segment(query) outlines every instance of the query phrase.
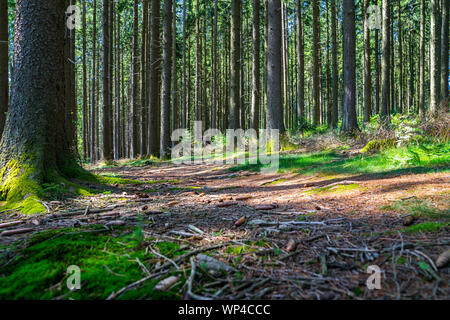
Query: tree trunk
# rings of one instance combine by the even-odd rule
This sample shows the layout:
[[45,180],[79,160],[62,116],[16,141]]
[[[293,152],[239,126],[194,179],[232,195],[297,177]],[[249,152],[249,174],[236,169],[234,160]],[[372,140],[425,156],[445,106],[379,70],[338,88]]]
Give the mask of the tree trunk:
[[186,0],[183,0],[183,9],[182,18],[183,32],[182,36],[183,40],[182,53],[183,57],[182,64],[182,86],[181,105],[181,109],[182,114],[181,121],[181,126],[184,130],[187,126],[187,103],[186,98],[187,94],[187,90],[186,59]]
[[344,74],[344,94],[343,117],[341,131],[344,133],[353,133],[357,130],[359,130],[357,121],[356,108],[356,45],[355,22],[355,2],[352,0],[343,2],[343,52]]
[[8,52],[9,48],[8,29],[8,1],[2,0],[0,3],[0,137],[1,137],[3,130],[5,122],[8,109],[8,102],[9,86],[8,77],[9,57]]
[[370,29],[368,23],[370,17],[369,16],[368,7],[369,9],[369,0],[364,0],[364,9],[365,15],[364,24],[364,96],[363,119],[365,123],[370,122],[370,117],[372,113],[372,88],[371,67],[371,63],[370,56],[371,58],[370,35]]
[[91,162],[95,162],[97,159],[97,148],[96,129],[97,131],[96,115],[97,99],[96,90],[97,86],[96,81],[97,70],[96,45],[96,17],[97,5],[96,0],[94,0],[93,5],[93,19],[92,42],[92,81],[91,96],[92,94],[91,103],[90,128],[90,150]]
[[131,70],[131,109],[129,114],[130,118],[130,137],[131,141],[130,146],[130,158],[136,158],[139,152],[138,135],[138,113],[139,105],[138,101],[139,97],[138,90],[139,81],[138,77],[139,71],[138,63],[139,65],[138,48],[138,18],[139,14],[138,5],[139,0],[134,0],[134,4],[133,33],[132,53]]
[[151,60],[150,64],[151,68],[150,77],[150,88],[149,111],[149,151],[150,155],[158,156],[160,152],[160,98],[160,60],[161,56],[160,45],[160,0],[152,0],[152,20],[151,27],[152,31],[151,40]]
[[383,15],[382,32],[382,76],[381,108],[380,112],[380,116],[383,123],[385,124],[390,122],[389,116],[390,102],[390,77],[389,73],[390,69],[390,15],[389,0],[383,0],[382,15]]
[[252,110],[251,127],[255,130],[259,130],[259,118],[260,96],[260,92],[261,88],[260,83],[260,0],[253,0],[253,23],[252,27],[253,37],[253,50],[252,83]]
[[149,53],[147,50],[148,32],[148,10],[149,4],[148,0],[143,0],[143,11],[141,45],[141,100],[141,110],[140,143],[140,155],[147,155],[148,133],[148,103],[147,99],[148,95],[147,92],[148,88],[147,77],[147,57]]
[[231,62],[230,85],[230,120],[229,124],[231,129],[236,129],[240,127],[240,120],[239,122],[241,104],[240,106],[240,45],[241,13],[240,8],[241,0],[232,0],[231,33]]
[[[305,121],[305,78],[304,73],[305,75],[304,54],[304,33],[303,29],[302,2],[298,1],[297,5],[298,17],[298,23],[297,21],[298,29],[298,79],[298,105],[297,110],[299,119],[301,126]],[[333,7],[335,2],[332,2]]]
[[421,0],[421,7],[420,38],[420,43],[419,74],[419,113],[421,119],[425,116],[425,25],[426,5],[425,0]]
[[281,96],[281,75],[282,68],[281,55],[281,4],[280,0],[268,0],[268,49],[267,68],[268,72],[267,77],[267,129],[279,129],[281,134],[284,132],[283,115]]
[[103,159],[108,161],[113,159],[113,152],[111,142],[111,138],[112,134],[110,124],[111,107],[110,103],[111,99],[110,84],[111,79],[110,70],[110,38],[109,17],[110,11],[109,4],[110,6],[109,0],[103,0],[103,19],[102,23],[103,27],[103,42],[102,40],[103,48],[103,88],[102,86],[103,94]]
[[440,97],[439,93],[440,87],[440,68],[441,66],[439,57],[440,55],[440,44],[441,40],[439,37],[440,30],[439,27],[440,12],[439,11],[439,0],[430,0],[431,7],[430,42],[430,105],[429,110],[431,115],[434,116],[438,110]]
[[331,1],[331,9],[332,31],[332,44],[333,48],[332,53],[332,63],[333,67],[332,76],[333,80],[332,91],[332,107],[331,118],[332,116],[331,124],[333,129],[337,129],[338,125],[338,85],[339,81],[338,76],[339,71],[338,68],[338,52],[337,31],[337,27],[336,6],[335,1]]
[[2,183],[0,187],[0,197],[16,207],[18,202],[23,213],[32,213],[46,211],[37,198],[41,189],[40,185],[45,182],[60,181],[73,176],[82,170],[76,163],[74,151],[66,133],[67,125],[66,113],[70,111],[71,104],[66,101],[65,86],[65,60],[64,49],[66,25],[65,14],[65,0],[52,3],[42,2],[37,6],[34,0],[17,0],[16,7],[14,65],[15,70],[12,81],[12,94],[3,136],[0,145],[0,175]]
[[321,103],[320,105],[320,65],[319,57],[320,43],[320,19],[319,0],[312,0],[313,12],[313,76],[312,74],[313,82],[313,123],[318,126],[320,123]]
[[398,109],[399,113],[403,113],[404,111],[403,105],[404,95],[404,87],[403,85],[404,81],[404,77],[403,68],[404,70],[403,61],[403,52],[402,33],[402,29],[401,8],[401,1],[399,0],[397,1],[398,7],[398,31],[399,53],[399,100]]
[[[448,103],[449,91],[448,87],[449,65],[449,12],[450,0],[443,0],[442,7],[442,21],[441,44],[441,89],[440,91],[441,95],[441,99],[447,99],[447,105]],[[448,106],[444,106],[444,110],[447,110]]]
[[163,27],[163,54],[162,77],[161,113],[161,149],[160,154],[162,159],[167,159],[170,154],[171,141],[170,132],[170,108],[171,86],[171,72],[172,38],[172,0],[164,0]]

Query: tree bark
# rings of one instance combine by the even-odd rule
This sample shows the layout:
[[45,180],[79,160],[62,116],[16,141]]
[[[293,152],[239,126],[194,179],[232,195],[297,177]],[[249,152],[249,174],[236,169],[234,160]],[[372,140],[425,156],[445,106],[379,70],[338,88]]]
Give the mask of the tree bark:
[[170,108],[171,86],[171,77],[172,33],[172,0],[164,0],[163,23],[163,54],[162,77],[161,113],[161,149],[160,154],[162,159],[167,159],[170,154],[171,143],[170,134]]
[[284,132],[283,115],[281,96],[281,75],[282,68],[281,55],[281,4],[280,0],[268,0],[268,39],[267,76],[267,118],[266,120],[268,129],[279,129],[281,134]]
[[356,108],[356,45],[355,22],[355,3],[353,0],[343,1],[343,52],[344,74],[344,94],[343,117],[341,131],[344,133],[353,133],[357,130],[359,130],[357,121]]
[[253,23],[252,27],[253,37],[253,51],[252,82],[252,110],[251,127],[255,130],[259,130],[259,119],[260,97],[260,92],[261,88],[260,83],[260,0],[253,0]]
[[430,41],[430,105],[429,110],[431,115],[433,116],[437,113],[440,97],[439,93],[440,87],[440,53],[440,41],[439,35],[440,31],[439,26],[439,20],[440,16],[439,9],[439,0],[430,0],[431,8]]
[[382,75],[381,104],[380,117],[383,123],[385,124],[390,122],[389,116],[390,104],[390,73],[389,75],[390,67],[390,8],[388,0],[383,0],[382,15],[383,15],[382,32]]
[[0,198],[11,203],[20,202],[22,213],[32,213],[45,211],[44,207],[37,201],[42,182],[56,181],[74,176],[82,170],[77,164],[74,151],[67,133],[66,113],[71,111],[71,103],[66,101],[65,86],[65,58],[64,51],[66,24],[65,13],[66,5],[65,1],[50,2],[42,1],[38,6],[34,0],[16,0],[16,12],[14,48],[14,73],[12,81],[12,94],[4,131],[0,145],[0,181]]
[[241,0],[232,0],[231,7],[232,5],[231,28],[231,62],[230,85],[230,129],[236,129],[240,127],[240,107],[241,109],[240,100],[240,42],[241,22],[241,13],[240,8]]
[[339,71],[338,68],[338,52],[337,31],[337,27],[336,6],[335,1],[331,1],[331,9],[332,31],[332,47],[333,45],[332,54],[332,65],[333,69],[332,74],[333,81],[332,88],[332,107],[331,118],[332,116],[331,124],[333,129],[337,129],[338,125],[338,96],[339,82],[338,76]]
[[365,123],[370,122],[370,117],[372,113],[372,88],[371,67],[371,63],[370,56],[371,58],[370,35],[370,29],[368,24],[369,18],[369,14],[368,10],[370,1],[368,0],[364,0],[364,62],[364,94],[363,119]]
[[112,147],[111,143],[112,139],[112,133],[110,125],[111,107],[111,90],[110,92],[111,85],[110,62],[110,30],[109,25],[110,5],[109,0],[103,0],[103,19],[102,23],[103,29],[103,42],[102,40],[103,48],[103,88],[102,86],[103,93],[103,134],[103,159],[107,161],[112,160],[114,156]]
[[8,0],[2,0],[0,3],[0,137],[1,137],[6,119],[6,115],[8,110],[9,96],[9,82],[8,78],[9,58],[9,52],[8,54],[9,47],[8,24]]
[[313,76],[312,74],[313,82],[313,123],[318,126],[320,123],[321,103],[320,105],[320,65],[319,57],[320,43],[320,19],[319,0],[312,0],[313,16]]
[[449,14],[450,0],[442,0],[442,20],[441,43],[441,89],[440,91],[441,95],[441,99],[447,99],[447,103],[448,105],[449,91],[448,87],[449,65]]
[[151,7],[152,14],[151,33],[151,60],[150,64],[151,68],[150,77],[150,88],[149,111],[149,134],[148,138],[149,142],[149,154],[155,156],[159,156],[160,152],[160,73],[160,61],[161,57],[160,44],[160,0],[151,0],[152,8]]
[[425,115],[425,25],[426,5],[425,0],[421,0],[421,4],[420,6],[421,10],[420,35],[420,53],[419,64],[420,62],[419,69],[419,115],[422,119]]

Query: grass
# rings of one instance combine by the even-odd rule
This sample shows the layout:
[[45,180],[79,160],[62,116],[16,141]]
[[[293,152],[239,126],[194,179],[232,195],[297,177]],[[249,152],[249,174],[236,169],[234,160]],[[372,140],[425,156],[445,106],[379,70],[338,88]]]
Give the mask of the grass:
[[441,231],[441,229],[445,228],[449,229],[448,228],[450,225],[450,223],[444,223],[430,222],[426,222],[424,223],[418,224],[405,228],[404,228],[399,231],[411,234],[425,232],[437,232]]
[[416,217],[422,217],[442,219],[446,220],[450,220],[450,209],[440,210],[430,202],[424,199],[411,198],[413,199],[399,200],[392,204],[381,207],[382,210],[393,211],[399,211],[405,214],[411,214]]
[[344,193],[348,191],[359,189],[359,185],[355,183],[354,184],[342,185],[329,186],[327,187],[317,188],[304,192],[307,194],[312,194],[331,193]]
[[[312,175],[317,173],[334,174],[360,174],[383,173],[390,173],[404,170],[416,172],[421,172],[449,170],[450,166],[450,143],[438,144],[429,143],[414,146],[395,148],[391,148],[374,155],[366,155],[362,154],[348,158],[339,155],[334,151],[329,151],[314,153],[287,155],[280,156],[278,172],[295,172],[306,175]],[[260,171],[263,166],[261,163],[255,164],[251,164],[247,163],[229,168],[229,171],[233,172],[245,170],[250,171]]]
[[[79,229],[63,229],[48,231],[36,234],[29,240],[22,249],[16,249],[16,258],[10,263],[6,265],[7,257],[0,257],[0,288],[0,299],[51,299],[62,296],[73,299],[105,299],[112,293],[145,276],[142,270],[136,261],[137,258],[148,267],[155,264],[159,259],[151,254],[147,255],[138,229],[134,232],[119,228],[111,232],[82,232],[93,230]],[[153,287],[159,280],[147,281],[142,287],[125,293],[120,299],[177,299],[182,298],[178,292],[183,282],[178,283],[170,292],[154,292]],[[68,276],[66,272],[69,265],[78,265],[81,270],[81,289],[73,292],[67,288],[66,283]],[[152,247],[167,257],[173,257],[184,253],[176,243],[168,242],[158,242]]]

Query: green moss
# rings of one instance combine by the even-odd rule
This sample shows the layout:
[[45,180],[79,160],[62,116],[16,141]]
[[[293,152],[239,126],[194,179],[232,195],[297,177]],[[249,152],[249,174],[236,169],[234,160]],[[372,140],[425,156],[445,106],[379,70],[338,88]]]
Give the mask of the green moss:
[[[118,228],[113,233],[105,232],[82,232],[91,230],[69,229],[38,233],[29,240],[26,247],[18,252],[14,261],[5,267],[0,268],[0,299],[50,299],[64,295],[66,299],[104,299],[112,293],[145,276],[135,259],[137,258],[150,269],[160,258],[145,254],[145,246],[140,245],[140,240],[126,230]],[[177,293],[181,286],[182,281],[169,292],[154,292],[153,287],[159,280],[147,282],[142,286],[123,295],[120,299],[177,299],[182,297]],[[81,289],[71,293],[66,285],[67,277],[66,270],[71,265],[78,265],[81,270]],[[169,242],[160,242],[152,246],[162,254],[172,258],[183,253],[177,244]],[[6,257],[1,257],[0,265],[4,264]]]
[[369,141],[365,147],[361,150],[361,153],[375,152],[382,151],[386,149],[394,147],[396,143],[396,139],[378,139],[380,140],[375,140]]
[[342,185],[328,186],[329,187],[316,188],[312,190],[304,192],[307,194],[311,194],[330,193],[344,193],[348,191],[358,189],[359,185],[355,183],[355,184]]
[[37,182],[35,178],[36,174],[36,170],[31,166],[22,164],[16,160],[10,160],[0,171],[0,199],[6,200],[6,204],[1,208],[5,210],[12,209],[17,209],[24,213],[34,213],[45,212],[46,208],[39,202],[38,193],[42,191],[41,187]]
[[415,225],[403,229],[400,231],[407,233],[431,232],[438,232],[442,229],[444,228],[448,228],[450,225],[450,223],[443,223],[429,222],[425,222],[427,223],[423,223]]

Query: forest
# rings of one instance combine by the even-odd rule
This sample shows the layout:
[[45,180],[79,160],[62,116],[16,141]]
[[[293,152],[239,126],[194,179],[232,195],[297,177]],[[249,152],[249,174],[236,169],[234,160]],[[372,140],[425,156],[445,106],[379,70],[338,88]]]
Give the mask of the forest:
[[450,225],[449,0],[0,0],[0,300],[371,300],[450,300]]

